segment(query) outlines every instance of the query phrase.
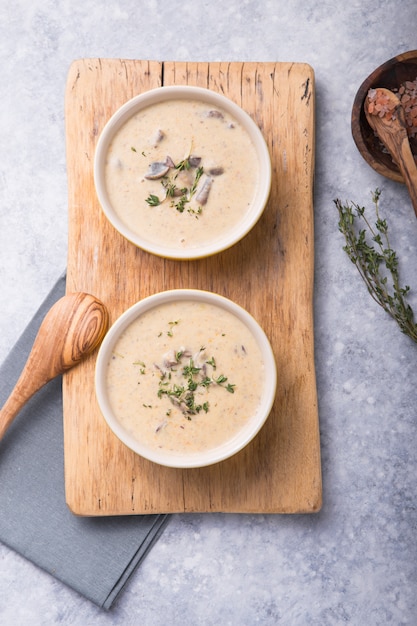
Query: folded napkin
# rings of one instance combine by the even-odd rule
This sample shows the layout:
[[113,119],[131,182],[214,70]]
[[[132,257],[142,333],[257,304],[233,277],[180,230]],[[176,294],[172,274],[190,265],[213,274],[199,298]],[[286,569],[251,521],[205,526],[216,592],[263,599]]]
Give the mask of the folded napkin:
[[[49,383],[32,398],[15,419],[0,444],[0,541],[101,607],[109,609],[133,572],[162,532],[169,516],[161,515],[123,516],[100,518],[86,518],[74,516],[65,504],[61,377]],[[4,403],[15,383],[28,355],[42,320],[49,309],[65,292],[65,274],[57,282],[0,368],[0,407]]]

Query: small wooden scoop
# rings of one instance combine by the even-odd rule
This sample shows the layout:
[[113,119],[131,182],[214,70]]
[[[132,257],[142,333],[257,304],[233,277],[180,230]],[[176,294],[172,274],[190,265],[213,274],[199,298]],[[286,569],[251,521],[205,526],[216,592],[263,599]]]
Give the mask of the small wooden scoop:
[[103,303],[91,295],[79,292],[66,295],[56,302],[51,308],[43,320],[24,368],[12,392],[0,412],[0,441],[10,424],[19,411],[34,394],[48,382],[77,364],[100,344],[108,328],[109,320],[108,312]]
[[369,124],[378,136],[391,155],[401,172],[409,192],[417,218],[417,167],[411,149],[408,137],[404,109],[398,97],[388,89],[382,88],[370,89],[367,95],[364,106],[366,118]]

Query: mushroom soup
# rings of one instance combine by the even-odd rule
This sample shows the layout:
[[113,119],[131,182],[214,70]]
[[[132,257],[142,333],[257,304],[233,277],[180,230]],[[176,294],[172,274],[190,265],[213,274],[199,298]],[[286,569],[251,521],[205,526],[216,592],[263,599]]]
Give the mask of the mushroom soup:
[[179,99],[159,102],[141,110],[126,121],[116,134],[109,147],[105,167],[105,182],[110,201],[119,218],[133,231],[148,241],[179,249],[195,249],[230,233],[234,227],[248,212],[254,197],[259,180],[259,166],[255,148],[248,133],[229,113],[198,100]]
[[149,448],[175,453],[194,453],[212,449],[231,439],[257,412],[264,391],[265,369],[260,348],[248,327],[229,311],[208,303],[188,300],[162,304],[143,313],[126,328],[115,344],[107,366],[106,384],[109,403],[120,424],[136,439]]

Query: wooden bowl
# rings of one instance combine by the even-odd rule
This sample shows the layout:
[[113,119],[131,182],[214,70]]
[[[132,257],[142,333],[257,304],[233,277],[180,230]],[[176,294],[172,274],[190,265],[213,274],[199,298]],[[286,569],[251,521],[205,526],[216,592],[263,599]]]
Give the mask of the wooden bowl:
[[[361,85],[354,100],[351,119],[351,128],[354,141],[360,153],[372,168],[380,174],[392,180],[404,183],[404,179],[392,159],[391,155],[387,153],[367,122],[364,111],[364,104],[365,98],[370,88],[383,87],[392,90],[397,88],[406,80],[414,81],[417,77],[417,49],[399,55],[389,60],[373,71]],[[409,140],[413,154],[417,156],[417,139]]]

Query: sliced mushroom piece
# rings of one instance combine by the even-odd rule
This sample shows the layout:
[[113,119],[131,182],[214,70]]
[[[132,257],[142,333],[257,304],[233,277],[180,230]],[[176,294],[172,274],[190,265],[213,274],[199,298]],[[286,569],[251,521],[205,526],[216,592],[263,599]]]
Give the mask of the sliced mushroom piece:
[[154,137],[153,138],[153,142],[155,146],[162,141],[165,137],[165,133],[160,129],[158,129],[155,133]]
[[212,184],[212,179],[208,176],[206,176],[202,181],[202,182],[196,195],[196,202],[200,204],[201,205],[205,205],[207,202]]
[[224,168],[220,166],[218,167],[213,167],[208,170],[208,173],[213,176],[218,176],[223,174],[224,172]]
[[145,175],[145,179],[153,180],[161,178],[167,174],[170,168],[165,162],[154,162],[149,165],[148,171]]
[[222,112],[218,110],[210,110],[208,113],[208,117],[222,119],[224,118],[224,116]]
[[175,351],[174,350],[170,350],[170,351],[164,354],[163,357],[163,363],[164,367],[169,369],[170,368],[176,365],[178,362]]
[[175,168],[175,164],[173,160],[170,156],[167,156],[165,162],[166,165],[171,168]]
[[192,155],[188,158],[189,165],[192,167],[196,167],[195,168],[199,166],[201,161],[201,157],[200,157]]
[[205,351],[204,350],[200,350],[192,356],[193,363],[196,368],[198,368],[202,369],[205,363],[206,357]]

